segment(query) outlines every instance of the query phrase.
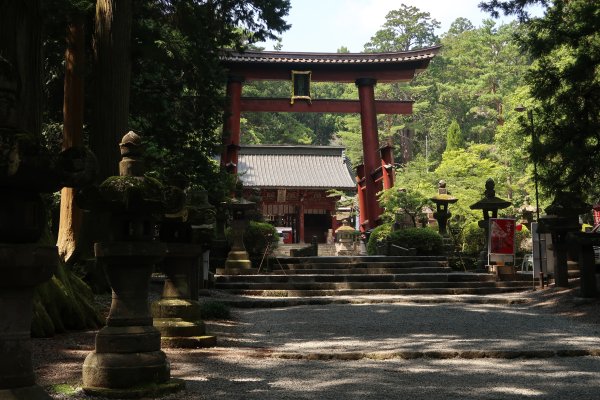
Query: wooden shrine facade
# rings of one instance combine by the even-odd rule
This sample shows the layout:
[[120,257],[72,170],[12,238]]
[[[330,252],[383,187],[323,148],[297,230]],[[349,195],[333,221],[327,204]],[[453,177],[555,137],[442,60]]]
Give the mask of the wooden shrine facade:
[[312,237],[316,235],[318,242],[325,242],[329,228],[334,230],[340,225],[336,218],[336,202],[340,198],[329,196],[328,191],[332,189],[348,192],[355,191],[355,183],[344,156],[342,147],[330,146],[296,146],[274,145],[241,146],[238,161],[238,171],[247,196],[260,196],[259,208],[265,219],[277,227],[287,227],[292,233],[293,243],[310,242]]
[[[240,146],[240,120],[242,112],[309,112],[332,113],[360,113],[364,163],[357,168],[357,186],[359,201],[361,229],[365,230],[376,226],[382,211],[377,200],[377,192],[393,186],[393,156],[390,146],[380,147],[378,137],[377,114],[412,114],[412,102],[403,100],[383,101],[375,99],[374,88],[377,82],[405,82],[413,79],[417,71],[426,69],[430,61],[439,52],[439,46],[415,51],[386,53],[335,53],[239,52],[227,51],[223,54],[222,62],[228,70],[227,96],[229,101],[223,130],[224,148],[220,163],[232,173],[238,173],[238,158]],[[242,91],[244,82],[256,80],[293,80],[292,99],[258,98],[243,98]],[[354,83],[358,86],[359,100],[312,100],[306,86],[310,81]],[[298,87],[301,93],[295,93]]]

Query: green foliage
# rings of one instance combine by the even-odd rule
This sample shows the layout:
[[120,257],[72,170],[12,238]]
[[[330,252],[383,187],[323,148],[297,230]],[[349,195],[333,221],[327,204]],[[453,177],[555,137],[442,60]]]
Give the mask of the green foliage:
[[524,241],[531,238],[531,233],[528,228],[524,225],[522,225],[522,227],[521,231],[516,231],[515,234],[515,244],[516,252],[522,252],[523,244]]
[[[248,225],[244,233],[244,247],[251,257],[260,257],[263,255],[268,243],[269,237],[271,238],[272,248],[277,246],[279,239],[277,232],[274,226],[268,223],[253,221],[249,221]],[[226,235],[229,241],[231,241],[231,228],[226,229]]]
[[435,230],[428,228],[408,228],[394,231],[389,234],[388,238],[392,243],[405,248],[416,248],[418,256],[433,255],[443,255],[443,241],[441,235]]
[[[535,143],[528,149],[532,159],[538,162],[541,186],[550,194],[566,191],[587,195],[590,200],[597,201],[598,192],[596,183],[600,174],[600,156],[597,133],[600,129],[600,3],[596,1],[580,0],[561,0],[540,2],[547,7],[544,16],[537,18],[528,18],[526,6],[540,1],[530,0],[495,0],[484,2],[483,8],[497,15],[501,11],[519,16],[525,22],[518,38],[521,46],[535,60],[526,77],[534,101],[527,104],[533,112],[533,122],[539,143]],[[531,121],[522,118],[522,136],[531,135]]]
[[386,223],[374,228],[371,232],[367,245],[367,253],[370,255],[377,255],[377,242],[386,238],[391,233],[392,229],[392,223]]
[[453,120],[448,129],[447,134],[447,138],[446,151],[453,150],[457,150],[465,147],[465,141],[462,132],[458,123],[456,120]]
[[431,46],[437,43],[438,39],[435,34],[435,30],[441,26],[437,20],[431,18],[429,13],[420,11],[418,8],[401,4],[399,9],[390,11],[386,16],[386,21],[383,26],[371,39],[365,46],[365,51],[389,52],[398,51],[406,51]]
[[462,243],[462,251],[467,254],[473,255],[477,255],[484,248],[485,244],[485,231],[478,226],[477,222],[473,221],[465,225],[460,238]]

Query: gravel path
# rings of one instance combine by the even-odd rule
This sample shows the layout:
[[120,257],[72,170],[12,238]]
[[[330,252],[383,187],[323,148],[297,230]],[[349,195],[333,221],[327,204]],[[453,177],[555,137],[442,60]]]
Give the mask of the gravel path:
[[[529,304],[424,304],[402,303],[398,304],[335,304],[263,309],[236,309],[232,321],[208,321],[208,330],[218,336],[219,346],[211,349],[185,350],[165,349],[172,365],[172,377],[186,379],[187,392],[170,395],[164,399],[467,399],[600,399],[600,325],[580,322],[544,310]],[[94,332],[70,334],[34,341],[38,380],[44,387],[53,388],[61,382],[76,387],[80,385],[82,360],[93,347]],[[55,399],[86,399],[80,391],[67,395],[53,394]]]

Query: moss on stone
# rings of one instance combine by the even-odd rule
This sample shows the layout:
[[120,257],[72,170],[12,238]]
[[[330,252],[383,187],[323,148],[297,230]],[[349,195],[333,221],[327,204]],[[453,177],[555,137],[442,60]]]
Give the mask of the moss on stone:
[[32,337],[48,337],[67,330],[97,329],[102,323],[100,314],[95,305],[93,294],[90,288],[64,264],[60,263],[54,276],[48,281],[38,286],[35,291],[33,299]]

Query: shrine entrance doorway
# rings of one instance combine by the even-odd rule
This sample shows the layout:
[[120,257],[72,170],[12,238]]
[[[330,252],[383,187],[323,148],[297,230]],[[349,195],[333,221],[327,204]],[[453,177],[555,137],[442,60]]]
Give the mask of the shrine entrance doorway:
[[[378,226],[382,210],[377,200],[377,192],[393,186],[393,155],[390,147],[380,147],[378,136],[377,114],[412,114],[412,101],[400,100],[384,101],[375,99],[374,88],[377,82],[404,82],[412,80],[416,72],[426,69],[430,62],[439,50],[439,46],[415,51],[386,53],[332,53],[238,52],[228,51],[223,54],[222,62],[229,72],[227,87],[228,106],[223,130],[224,148],[221,158],[221,165],[232,173],[237,175],[238,159],[240,144],[240,118],[242,112],[309,112],[332,113],[360,113],[364,163],[356,168],[357,185],[360,213],[360,226],[363,231]],[[243,83],[254,80],[292,80],[292,97],[288,99],[276,98],[242,98]],[[358,100],[336,100],[310,99],[310,81],[327,82],[355,83],[358,88]]]

